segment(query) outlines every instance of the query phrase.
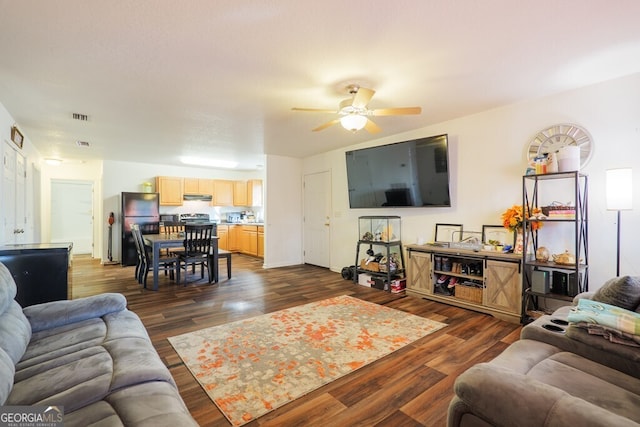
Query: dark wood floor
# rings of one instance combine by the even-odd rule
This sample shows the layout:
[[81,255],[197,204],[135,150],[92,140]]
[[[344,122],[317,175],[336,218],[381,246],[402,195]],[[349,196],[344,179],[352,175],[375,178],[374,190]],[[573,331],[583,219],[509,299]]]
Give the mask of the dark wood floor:
[[222,414],[203,391],[167,341],[168,337],[339,295],[349,295],[449,324],[445,328],[345,377],[331,383],[252,422],[247,426],[445,426],[447,407],[453,395],[453,384],[456,377],[470,366],[493,358],[519,337],[520,327],[486,315],[413,297],[393,294],[357,285],[326,269],[306,265],[264,270],[260,259],[233,254],[233,279],[227,280],[223,261],[220,283],[211,285],[199,280],[199,274],[190,277],[188,286],[177,285],[164,276],[160,277],[160,291],[144,290],[134,279],[133,267],[106,265],[87,257],[75,257],[71,271],[71,291],[74,298],[106,292],[118,292],[125,295],[130,309],[139,315],[147,329],[155,347],[175,379],[181,394],[194,418],[203,426],[231,426]]

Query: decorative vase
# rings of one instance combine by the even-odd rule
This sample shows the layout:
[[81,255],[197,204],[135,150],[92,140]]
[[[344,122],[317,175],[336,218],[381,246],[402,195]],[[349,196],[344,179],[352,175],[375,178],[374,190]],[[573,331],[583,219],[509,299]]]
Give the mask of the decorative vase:
[[516,230],[516,239],[513,252],[516,254],[522,255],[524,251],[524,239],[523,230],[521,227]]

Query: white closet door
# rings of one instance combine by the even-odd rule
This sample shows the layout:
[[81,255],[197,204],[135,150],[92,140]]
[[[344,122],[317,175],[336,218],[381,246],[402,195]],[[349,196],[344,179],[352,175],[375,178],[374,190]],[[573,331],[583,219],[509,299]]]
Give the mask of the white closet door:
[[93,254],[93,184],[89,182],[62,180],[52,180],[51,185],[51,239],[52,243],[73,242],[73,254]]

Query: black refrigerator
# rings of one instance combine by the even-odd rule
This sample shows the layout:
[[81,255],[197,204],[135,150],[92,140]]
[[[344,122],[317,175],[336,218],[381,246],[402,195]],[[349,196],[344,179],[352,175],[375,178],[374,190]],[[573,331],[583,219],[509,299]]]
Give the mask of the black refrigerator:
[[159,210],[159,193],[144,193],[122,192],[121,197],[122,210],[121,233],[122,240],[121,249],[121,265],[126,266],[135,265],[137,260],[137,254],[131,231],[131,224],[138,224],[143,234],[158,234],[160,217]]

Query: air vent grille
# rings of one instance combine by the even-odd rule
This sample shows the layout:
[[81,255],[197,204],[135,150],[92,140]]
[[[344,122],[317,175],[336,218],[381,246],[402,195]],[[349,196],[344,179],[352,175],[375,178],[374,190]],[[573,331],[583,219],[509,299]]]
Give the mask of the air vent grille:
[[82,147],[89,147],[90,145],[90,143],[86,141],[82,141],[78,140],[79,141],[76,141],[77,146]]
[[89,119],[88,115],[79,113],[73,113],[72,116],[74,120],[84,121],[88,121]]

